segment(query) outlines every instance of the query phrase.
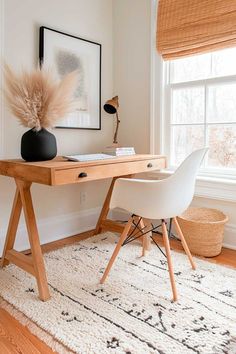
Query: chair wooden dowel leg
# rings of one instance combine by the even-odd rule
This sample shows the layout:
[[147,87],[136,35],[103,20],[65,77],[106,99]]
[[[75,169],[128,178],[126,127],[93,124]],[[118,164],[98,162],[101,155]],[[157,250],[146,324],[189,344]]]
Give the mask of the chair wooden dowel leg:
[[176,218],[175,216],[173,219],[177,233],[181,239],[182,245],[187,255],[191,265],[194,270],[196,269],[196,266],[193,260],[193,258],[186,242],[184,236],[180,227]]
[[[149,251],[151,250],[151,243],[152,231],[148,232],[145,236],[146,236],[146,240],[145,247],[146,245],[146,250]],[[145,218],[143,219],[144,221],[145,226],[146,224],[146,230],[152,230],[152,224],[150,220]]]
[[148,250],[148,242],[147,237],[149,236],[145,235],[143,236],[142,245],[142,255],[144,258],[147,254]]
[[164,221],[162,221],[162,225],[163,239],[166,252],[169,273],[170,279],[173,295],[173,301],[177,301],[178,299],[177,290],[174,277],[174,273],[173,268],[171,256],[170,247],[168,235],[166,225]]
[[102,285],[105,281],[108,275],[115,260],[119,252],[122,245],[125,240],[130,229],[132,224],[132,216],[128,221],[121,235],[113,253],[111,258],[110,259],[106,269],[100,281],[100,282]]
[[[142,238],[142,257],[145,257],[146,256],[147,246],[147,235],[143,235]],[[146,231],[145,226],[143,219],[141,219],[140,222],[140,226],[144,233]]]

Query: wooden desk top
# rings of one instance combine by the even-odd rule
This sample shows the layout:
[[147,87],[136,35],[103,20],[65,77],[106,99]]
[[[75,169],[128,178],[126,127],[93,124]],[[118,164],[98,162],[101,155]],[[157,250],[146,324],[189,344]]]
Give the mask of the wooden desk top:
[[[88,162],[79,162],[69,161],[65,158],[61,157],[57,157],[53,160],[37,162],[27,162],[21,159],[0,160],[0,175],[12,177],[31,182],[50,185],[56,185],[76,183],[99,179],[119,176],[149,171],[159,169],[165,167],[165,156],[161,155],[137,154],[132,156],[116,157],[114,159],[90,161]],[[80,173],[85,173],[88,175],[83,178],[78,178]]]

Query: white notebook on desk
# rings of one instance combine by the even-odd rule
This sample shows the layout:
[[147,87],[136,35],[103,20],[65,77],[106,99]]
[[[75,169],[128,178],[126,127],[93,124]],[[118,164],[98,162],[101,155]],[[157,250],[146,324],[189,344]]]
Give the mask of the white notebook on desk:
[[98,153],[94,154],[90,154],[72,155],[63,156],[66,158],[70,161],[84,162],[89,161],[100,160],[113,159],[117,157],[115,156],[114,156],[106,154],[101,153]]

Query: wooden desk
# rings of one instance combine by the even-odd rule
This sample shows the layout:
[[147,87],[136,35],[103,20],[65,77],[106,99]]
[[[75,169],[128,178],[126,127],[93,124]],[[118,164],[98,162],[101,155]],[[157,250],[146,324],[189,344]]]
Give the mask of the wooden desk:
[[[109,210],[109,204],[115,180],[120,176],[131,177],[137,173],[150,171],[165,168],[166,160],[164,156],[152,155],[135,155],[133,156],[117,157],[116,159],[84,162],[71,162],[61,157],[55,159],[50,161],[38,162],[26,162],[20,159],[14,160],[4,160],[0,161],[0,174],[14,178],[16,185],[16,191],[14,199],[6,237],[5,244],[1,261],[1,267],[5,266],[11,262],[36,277],[39,293],[40,300],[46,301],[50,298],[44,262],[41,249],[33,205],[30,188],[32,183],[36,183],[54,186],[69,184],[81,183],[108,178],[113,178],[107,195],[95,230],[95,234],[99,233],[102,229],[121,232],[123,227],[106,218]],[[23,208],[32,255],[28,256],[14,250],[14,245],[21,212]]]

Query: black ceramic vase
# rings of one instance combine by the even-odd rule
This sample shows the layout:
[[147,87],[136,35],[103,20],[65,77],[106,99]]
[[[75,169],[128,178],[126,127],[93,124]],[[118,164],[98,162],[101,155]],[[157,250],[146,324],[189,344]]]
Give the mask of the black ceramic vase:
[[57,148],[56,139],[54,135],[45,129],[43,128],[39,131],[34,130],[36,129],[32,129],[23,134],[21,141],[21,155],[24,160],[29,161],[40,161],[51,160],[56,156],[57,152]]

